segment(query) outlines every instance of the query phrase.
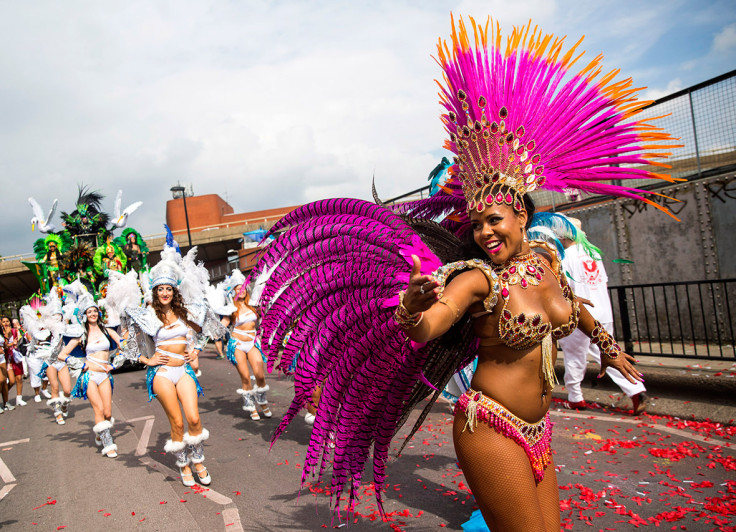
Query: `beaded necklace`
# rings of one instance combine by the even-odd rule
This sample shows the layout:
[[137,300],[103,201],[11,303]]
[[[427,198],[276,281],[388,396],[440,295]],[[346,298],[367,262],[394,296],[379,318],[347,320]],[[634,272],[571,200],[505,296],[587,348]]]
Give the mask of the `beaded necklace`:
[[508,298],[508,286],[519,284],[524,289],[531,285],[535,286],[539,285],[543,278],[545,271],[543,263],[539,256],[531,250],[524,254],[515,256],[502,264],[493,266],[494,272],[499,276],[500,280],[503,285],[502,294],[504,298]]

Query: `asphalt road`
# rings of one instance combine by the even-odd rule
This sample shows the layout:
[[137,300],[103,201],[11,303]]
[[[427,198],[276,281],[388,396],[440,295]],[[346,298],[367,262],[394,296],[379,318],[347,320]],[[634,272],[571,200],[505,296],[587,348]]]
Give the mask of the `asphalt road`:
[[[201,380],[206,394],[200,401],[201,419],[212,435],[204,448],[213,482],[210,488],[186,488],[180,483],[171,457],[162,452],[169,425],[158,402],[147,403],[142,370],[116,375],[113,414],[117,421],[113,432],[121,454],[115,460],[102,457],[93,442],[91,406],[75,399],[66,425],[56,426],[45,403],[33,403],[0,416],[0,527],[4,530],[146,530],[305,531],[345,527],[346,516],[333,517],[323,487],[309,483],[299,492],[301,465],[310,429],[299,417],[269,452],[270,436],[291,397],[291,382],[283,376],[269,375],[273,419],[254,422],[242,414],[235,369],[226,360],[214,360],[212,351],[204,351]],[[736,435],[735,428],[708,422],[693,422],[656,415],[633,418],[616,409],[569,412],[557,403],[552,413],[555,424],[553,445],[558,472],[564,530],[632,530],[636,527],[685,530],[732,530],[736,508],[736,451],[728,441]],[[439,403],[403,454],[388,465],[388,485],[384,498],[389,521],[383,523],[378,516],[367,470],[356,513],[351,515],[348,527],[353,530],[459,530],[473,509],[473,499],[456,464],[451,438],[452,419],[447,403]],[[406,436],[406,427],[394,440],[397,448]]]

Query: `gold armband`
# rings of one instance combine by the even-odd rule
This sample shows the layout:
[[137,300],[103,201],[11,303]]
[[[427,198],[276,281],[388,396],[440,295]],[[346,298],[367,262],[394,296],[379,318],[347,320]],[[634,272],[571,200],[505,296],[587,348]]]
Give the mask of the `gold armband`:
[[443,295],[439,300],[439,303],[441,303],[448,307],[455,316],[453,322],[454,324],[460,317],[460,311],[458,307],[455,302]]
[[613,360],[617,359],[621,349],[615,340],[602,325],[597,319],[593,322],[595,326],[591,334],[591,342],[597,345],[602,353],[610,359]]

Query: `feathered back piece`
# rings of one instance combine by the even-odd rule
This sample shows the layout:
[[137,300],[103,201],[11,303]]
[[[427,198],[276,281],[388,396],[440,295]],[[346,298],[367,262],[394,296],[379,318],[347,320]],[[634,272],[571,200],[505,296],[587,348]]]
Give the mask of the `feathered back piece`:
[[565,52],[564,39],[543,33],[530,23],[523,28],[514,28],[504,45],[500,27],[491,25],[490,18],[483,27],[471,18],[472,35],[461,18],[456,29],[454,19],[451,44],[439,40],[437,61],[443,69],[444,83],[440,83],[440,99],[447,112],[441,117],[449,136],[446,147],[456,154],[456,163],[449,171],[455,177],[444,187],[446,192],[464,197],[468,208],[481,210],[492,203],[508,204],[518,211],[523,207],[521,195],[541,187],[557,191],[574,189],[596,194],[623,196],[643,201],[670,214],[667,209],[642,196],[645,192],[634,188],[611,184],[612,180],[641,179],[660,179],[674,181],[671,177],[644,169],[643,165],[670,166],[658,161],[670,154],[664,150],[679,146],[667,142],[674,140],[648,119],[636,120],[636,115],[651,101],[638,101],[631,79],[613,81],[619,71],[614,70],[602,75],[602,56],[597,56],[577,73],[570,71],[583,54],[576,51],[582,39]]
[[[284,217],[271,229],[270,234],[284,231],[266,250],[249,277],[262,287],[258,304],[264,314],[260,330],[261,346],[268,359],[269,371],[276,363],[283,372],[294,370],[295,397],[272,438],[273,443],[310,399],[315,387],[323,387],[301,479],[316,471],[321,476],[328,462],[332,462],[332,494],[337,504],[342,488],[348,484],[353,502],[372,444],[374,478],[378,502],[385,479],[385,466],[392,437],[412,399],[416,383],[422,379],[422,368],[435,353],[442,362],[449,357],[440,345],[420,346],[412,343],[391,317],[398,302],[398,292],[406,287],[411,269],[411,254],[421,257],[423,274],[428,274],[443,264],[407,222],[383,207],[359,200],[340,199],[320,201],[298,208]],[[421,399],[430,392],[424,390]]]

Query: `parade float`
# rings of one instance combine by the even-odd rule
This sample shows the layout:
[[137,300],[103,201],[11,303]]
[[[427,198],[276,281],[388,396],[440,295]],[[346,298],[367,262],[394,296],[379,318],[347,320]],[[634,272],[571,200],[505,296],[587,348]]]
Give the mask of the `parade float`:
[[140,233],[132,228],[126,228],[128,218],[143,202],[136,202],[121,210],[122,202],[122,191],[118,191],[112,216],[102,210],[103,195],[84,186],[79,186],[78,198],[71,212],[60,212],[61,228],[58,232],[52,221],[58,201],[54,200],[51,208],[47,214],[33,197],[28,200],[33,210],[32,231],[37,227],[45,236],[35,241],[33,247],[36,260],[23,262],[34,274],[39,284],[39,292],[46,295],[53,287],[62,288],[78,280],[96,297],[104,297],[104,290],[111,270],[125,273],[132,270],[140,272],[148,269],[147,260],[148,248]]

